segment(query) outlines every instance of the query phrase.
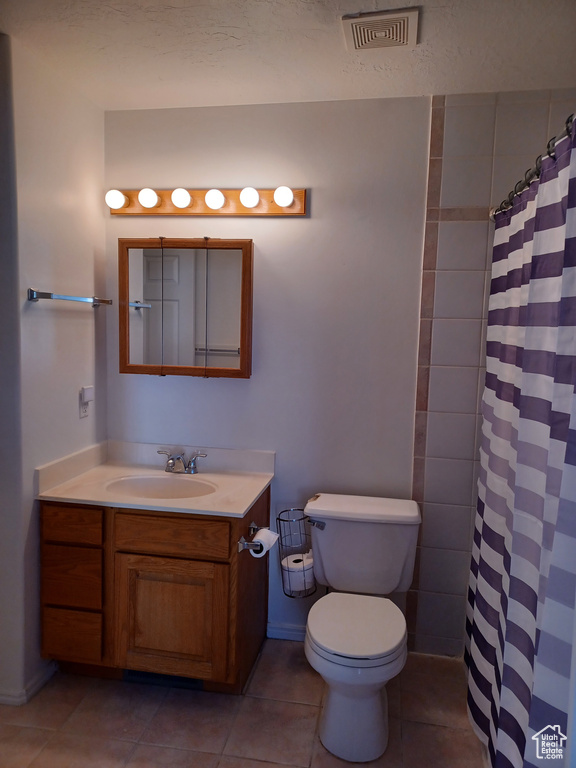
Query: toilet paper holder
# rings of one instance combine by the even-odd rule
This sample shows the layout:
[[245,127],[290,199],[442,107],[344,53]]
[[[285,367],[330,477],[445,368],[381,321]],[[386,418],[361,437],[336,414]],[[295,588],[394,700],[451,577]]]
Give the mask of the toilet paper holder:
[[[259,554],[262,550],[263,546],[261,542],[256,542],[248,541],[243,535],[237,543],[238,548],[237,551],[241,552],[244,550],[252,550]],[[261,528],[254,522],[249,523],[249,535],[254,536]]]

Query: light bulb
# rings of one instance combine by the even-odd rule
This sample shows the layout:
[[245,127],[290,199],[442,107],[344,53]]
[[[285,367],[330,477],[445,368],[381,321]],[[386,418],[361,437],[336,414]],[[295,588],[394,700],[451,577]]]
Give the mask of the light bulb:
[[225,197],[221,191],[217,189],[211,189],[205,194],[205,199],[206,205],[210,208],[214,210],[218,210],[222,208],[225,202]]
[[148,208],[153,208],[157,206],[159,202],[159,198],[156,192],[152,189],[148,188],[145,188],[140,190],[138,197],[139,202],[143,207]]
[[186,189],[181,188],[177,188],[172,192],[171,197],[172,202],[176,207],[181,209],[185,208],[189,206],[191,202],[191,197],[189,193]]
[[128,203],[128,199],[121,191],[114,189],[107,191],[105,197],[105,201],[109,208],[116,210],[124,207]]
[[280,186],[275,190],[274,195],[274,201],[278,206],[283,207],[288,207],[292,204],[294,200],[294,196],[292,190],[288,187],[284,186]]
[[246,208],[253,208],[257,206],[260,200],[259,192],[255,188],[249,187],[245,187],[240,193],[240,201],[242,205]]

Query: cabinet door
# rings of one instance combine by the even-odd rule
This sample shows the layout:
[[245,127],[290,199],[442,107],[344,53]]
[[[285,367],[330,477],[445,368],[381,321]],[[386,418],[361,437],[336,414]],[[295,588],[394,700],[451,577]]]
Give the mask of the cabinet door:
[[219,681],[225,681],[227,672],[229,567],[225,564],[118,553],[115,562],[117,592],[116,599],[116,662],[119,667]]

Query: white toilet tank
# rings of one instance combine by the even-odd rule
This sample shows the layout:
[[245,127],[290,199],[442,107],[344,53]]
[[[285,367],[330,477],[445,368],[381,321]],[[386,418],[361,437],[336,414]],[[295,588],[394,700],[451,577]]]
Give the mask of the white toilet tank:
[[305,506],[305,514],[315,523],[312,527],[312,547],[314,562],[314,574],[317,581],[338,591],[367,594],[386,595],[396,591],[407,591],[412,581],[419,524],[421,520],[418,504],[414,501],[373,497],[330,494],[318,494]]

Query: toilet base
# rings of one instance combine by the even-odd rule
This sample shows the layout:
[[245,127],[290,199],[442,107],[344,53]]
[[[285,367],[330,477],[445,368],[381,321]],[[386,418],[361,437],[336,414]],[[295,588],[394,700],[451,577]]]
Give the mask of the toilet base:
[[367,762],[377,759],[385,752],[388,741],[388,712],[386,687],[384,687],[368,696],[361,698],[353,698],[329,687],[319,726],[319,737],[324,747],[335,756],[350,762]]
[[384,753],[388,740],[388,720],[386,683],[400,672],[405,664],[407,653],[405,645],[397,657],[388,664],[377,667],[356,667],[342,666],[319,655],[312,646],[308,635],[304,647],[306,657],[311,665],[323,678],[328,688],[319,726],[319,736],[324,747],[337,757],[350,762],[368,762],[376,759]]

